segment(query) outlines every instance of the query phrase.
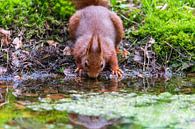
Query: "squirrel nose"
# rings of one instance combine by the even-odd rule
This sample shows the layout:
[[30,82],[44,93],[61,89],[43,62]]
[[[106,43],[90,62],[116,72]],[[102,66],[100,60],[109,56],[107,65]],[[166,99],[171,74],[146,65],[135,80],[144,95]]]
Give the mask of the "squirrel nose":
[[99,74],[97,73],[88,73],[88,76],[91,78],[97,78]]

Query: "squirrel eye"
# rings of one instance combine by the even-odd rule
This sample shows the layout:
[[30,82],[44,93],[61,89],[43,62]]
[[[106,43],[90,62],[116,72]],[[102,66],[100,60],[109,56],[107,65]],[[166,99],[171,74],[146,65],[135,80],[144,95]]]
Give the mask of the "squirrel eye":
[[103,62],[101,65],[101,68],[103,68],[104,64],[103,66]]
[[88,67],[88,62],[86,61],[84,65],[86,66],[84,67]]

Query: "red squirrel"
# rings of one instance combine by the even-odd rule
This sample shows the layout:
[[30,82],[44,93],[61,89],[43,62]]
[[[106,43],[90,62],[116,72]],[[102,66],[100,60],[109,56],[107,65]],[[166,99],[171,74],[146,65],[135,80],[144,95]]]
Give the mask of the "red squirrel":
[[76,61],[77,68],[74,72],[78,72],[80,76],[83,71],[86,72],[89,77],[94,78],[98,77],[99,73],[104,70],[105,65],[109,65],[113,74],[117,75],[118,77],[122,77],[122,71],[118,65],[117,53],[119,44],[124,36],[124,30],[122,21],[117,14],[113,12],[108,9],[108,0],[72,0],[78,10],[76,12],[69,20],[69,28],[68,26],[70,36],[75,42],[73,50],[73,55]]

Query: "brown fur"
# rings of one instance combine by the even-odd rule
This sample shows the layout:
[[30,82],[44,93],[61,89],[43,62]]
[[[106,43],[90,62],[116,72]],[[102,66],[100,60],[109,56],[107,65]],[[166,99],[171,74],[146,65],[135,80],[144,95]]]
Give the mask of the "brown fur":
[[77,9],[81,9],[88,6],[93,5],[97,5],[101,6],[108,7],[109,3],[109,0],[72,0]]
[[122,20],[121,21],[120,17],[116,16],[118,15],[114,13],[111,13],[110,17],[111,15],[111,19],[115,27],[117,32],[116,41],[116,46],[118,46],[124,36],[124,30]]
[[[109,64],[113,73],[118,75],[120,76],[121,75],[121,71],[118,66],[118,63],[116,50],[124,35],[123,27],[121,19],[114,13],[109,10],[105,7],[101,6],[92,6],[97,3],[95,3],[91,6],[88,6],[82,9],[77,11],[70,19],[69,24],[69,32],[71,37],[75,40],[75,44],[73,50],[73,54],[76,60],[77,64],[77,71],[81,72],[82,70],[86,71],[89,77],[97,77],[101,71],[102,71],[106,64]],[[97,0],[100,2],[106,0]],[[84,1],[88,1],[90,0],[86,0]]]
[[69,29],[68,27],[70,36],[72,39],[76,38],[76,31],[80,21],[81,14],[78,12],[80,11],[76,12],[70,19],[69,22]]

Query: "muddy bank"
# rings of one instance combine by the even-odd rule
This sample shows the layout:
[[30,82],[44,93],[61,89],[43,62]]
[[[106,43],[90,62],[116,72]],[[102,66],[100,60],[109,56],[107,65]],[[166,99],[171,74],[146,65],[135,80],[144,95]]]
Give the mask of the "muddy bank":
[[[53,40],[39,41],[33,40],[29,42],[23,42],[23,40],[18,37],[11,37],[11,32],[7,30],[1,29],[2,39],[2,44],[0,52],[0,61],[1,65],[0,70],[0,75],[17,75],[28,74],[33,73],[39,71],[46,71],[49,73],[54,73],[63,74],[68,77],[72,75],[74,76],[74,69],[76,68],[75,64],[75,60],[73,58],[71,51],[74,44],[72,41],[67,39],[64,43],[59,43]],[[167,67],[160,64],[156,62],[156,57],[155,52],[152,51],[152,46],[155,42],[153,38],[149,37],[151,38],[145,39],[145,45],[141,46],[133,47],[129,41],[123,40],[120,46],[120,50],[118,54],[119,64],[122,69],[124,73],[124,78],[137,76],[140,77],[149,77],[160,78],[158,77],[168,78],[171,74],[171,70]],[[101,77],[110,78],[109,69],[110,68],[106,68]],[[69,35],[63,35],[67,37]]]

